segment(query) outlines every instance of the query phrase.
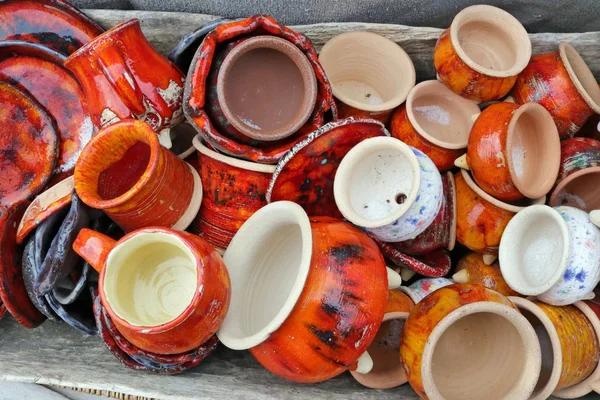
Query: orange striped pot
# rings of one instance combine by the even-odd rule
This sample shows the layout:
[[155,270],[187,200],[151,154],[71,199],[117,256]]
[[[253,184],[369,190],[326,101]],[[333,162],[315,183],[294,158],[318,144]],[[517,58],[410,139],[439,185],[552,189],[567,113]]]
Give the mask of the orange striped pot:
[[519,296],[519,294],[510,288],[503,277],[500,268],[499,263],[496,261],[490,265],[486,264],[482,255],[477,253],[470,253],[463,257],[459,262],[456,269],[456,273],[451,278],[458,283],[468,283],[482,285],[497,292],[506,296]]

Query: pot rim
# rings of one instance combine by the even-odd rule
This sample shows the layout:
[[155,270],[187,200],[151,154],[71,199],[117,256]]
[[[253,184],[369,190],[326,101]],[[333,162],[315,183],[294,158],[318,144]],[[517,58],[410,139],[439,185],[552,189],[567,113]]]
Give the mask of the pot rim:
[[[576,49],[569,43],[565,41],[559,42],[559,50],[558,50],[560,58],[573,84],[586,103],[596,114],[600,114],[600,105],[593,99],[577,76],[569,59],[569,57],[574,57],[576,62],[581,66],[585,67],[584,73],[593,77],[593,75],[587,64]],[[599,91],[600,96],[600,88]]]
[[[600,174],[600,164],[599,166],[583,168],[570,174],[560,181],[558,183],[552,192],[549,202],[550,206],[561,206],[564,204],[558,204],[558,197],[560,193],[567,185],[579,177],[584,176],[590,174]],[[587,210],[588,212],[593,210]]]
[[450,239],[448,243],[447,250],[451,251],[454,250],[456,244],[457,238],[456,229],[457,231],[457,202],[456,185],[454,175],[451,171],[447,171],[446,173],[442,174],[442,181],[445,174],[449,183],[451,195],[448,197],[451,202],[452,212],[452,219],[450,227]]
[[234,167],[250,171],[272,174],[275,170],[276,165],[263,164],[235,158],[222,154],[218,153],[204,145],[202,135],[198,133],[193,139],[193,147],[201,154],[218,161]]

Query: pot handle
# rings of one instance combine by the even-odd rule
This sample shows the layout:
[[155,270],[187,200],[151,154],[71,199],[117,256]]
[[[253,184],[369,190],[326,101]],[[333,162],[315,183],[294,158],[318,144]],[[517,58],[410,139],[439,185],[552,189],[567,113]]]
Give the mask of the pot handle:
[[392,269],[388,267],[386,267],[387,271],[388,283],[388,289],[395,289],[401,286],[402,282],[402,279],[400,275]]
[[103,234],[97,232],[90,229],[85,228],[80,231],[73,244],[73,250],[92,266],[96,271],[101,272],[105,264],[108,255],[116,245],[116,241],[113,239]]
[[366,350],[358,359],[354,365],[349,369],[361,374],[368,374],[373,368],[374,363],[371,357]]
[[455,166],[462,169],[469,170],[469,167],[467,158],[467,154],[465,153],[454,161]]
[[593,210],[592,212],[591,210],[589,217],[590,217],[590,221],[595,225],[600,228],[600,210]]

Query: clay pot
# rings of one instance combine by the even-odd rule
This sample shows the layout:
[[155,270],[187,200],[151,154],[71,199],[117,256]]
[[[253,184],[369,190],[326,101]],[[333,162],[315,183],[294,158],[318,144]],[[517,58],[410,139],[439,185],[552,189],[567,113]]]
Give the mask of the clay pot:
[[432,223],[440,210],[443,198],[442,181],[438,170],[429,158],[419,150],[410,147],[395,138],[387,137],[375,137],[363,141],[350,150],[340,164],[334,180],[334,197],[339,210],[346,219],[365,230],[370,235],[384,242],[397,242],[413,239],[425,231]]
[[385,123],[394,109],[405,101],[409,92],[415,84],[416,76],[414,66],[410,58],[402,48],[392,41],[377,34],[363,31],[361,32],[348,32],[335,36],[324,45],[319,54],[319,59],[332,85],[333,93],[340,105],[340,117],[345,118],[351,116],[366,116],[377,119]]
[[126,232],[148,226],[164,226],[181,230],[187,228],[199,210],[202,199],[202,187],[199,176],[195,169],[159,144],[158,138],[150,126],[142,121],[126,120],[105,128],[95,135],[82,151],[75,168],[74,179],[75,190],[84,203],[94,208],[102,210]]
[[516,103],[536,102],[545,107],[551,114],[556,124],[560,138],[573,137],[592,115],[600,113],[600,89],[596,80],[589,68],[573,46],[566,42],[561,42],[558,51],[551,53],[533,56],[528,65],[519,76],[511,93]]
[[456,271],[452,278],[456,283],[468,283],[482,285],[499,293],[506,296],[518,296],[519,294],[510,288],[504,279],[501,272],[499,262],[493,262],[490,266],[485,263],[481,254],[475,253],[470,253],[463,257],[459,262],[456,268]]
[[539,343],[534,330],[527,320],[507,298],[483,286],[466,284],[454,284],[435,291],[413,308],[402,332],[400,352],[410,384],[422,399],[444,399],[448,400],[472,398],[485,399],[528,399],[535,387],[540,373],[542,357]]
[[[298,382],[320,382],[331,378],[349,369],[368,374],[374,364],[369,356],[363,354],[373,340],[383,319],[388,293],[388,286],[397,287],[401,281],[398,275],[386,269],[385,262],[375,243],[361,231],[347,223],[327,217],[314,217],[310,219],[299,205],[286,201],[270,203],[251,216],[233,238],[224,256],[224,260],[231,277],[232,296],[230,309],[218,333],[219,340],[227,347],[237,350],[249,349],[255,358],[269,371],[283,378]],[[362,311],[356,314],[357,306]]]
[[470,134],[467,154],[456,162],[457,167],[471,169],[475,182],[486,192],[499,200],[512,201],[526,197],[534,199],[546,195],[555,183],[560,165],[560,141],[553,121],[549,113],[538,104],[530,103],[520,106],[513,103],[503,102],[488,106],[476,120]]
[[397,109],[392,116],[391,127],[391,134],[398,139],[424,152],[434,163],[440,171],[448,170],[454,167],[454,160],[464,154],[467,147],[469,135],[474,120],[480,113],[479,108],[475,102],[460,97],[438,81],[426,81],[418,84],[409,92],[405,105]]
[[415,273],[428,277],[439,277],[447,275],[451,269],[452,263],[449,250],[443,249],[438,249],[419,256],[410,256],[405,254],[397,248],[399,243],[385,243],[375,240],[385,258],[392,262],[398,268],[394,268],[394,270],[400,269],[400,275],[404,269],[407,274],[406,269],[414,273],[404,280],[410,279]]
[[593,295],[593,290],[600,280],[600,230],[591,222],[587,213],[576,208],[564,206],[553,208],[542,205],[534,205],[520,212],[510,221],[505,230],[500,245],[499,257],[502,274],[510,287],[522,295],[536,296],[546,303],[554,305],[568,305]]
[[400,290],[408,295],[415,305],[421,302],[421,301],[432,293],[444,287],[454,284],[454,281],[441,277],[433,278],[421,279],[413,283],[409,286],[402,286],[398,289]]
[[204,145],[199,134],[192,141],[198,152],[199,162],[198,172],[201,178],[204,194],[199,213],[192,223],[192,232],[202,237],[217,248],[226,249],[236,232],[251,215],[266,204],[265,194],[276,166],[260,164],[237,159],[217,153]]
[[450,27],[442,33],[436,44],[434,52],[434,63],[439,79],[454,92],[466,98],[479,102],[484,102],[502,98],[509,92],[517,80],[517,76],[527,65],[531,56],[531,43],[525,29],[518,20],[508,13],[498,8],[486,5],[476,5],[465,8],[455,16]]
[[600,173],[600,141],[587,138],[572,138],[561,143],[561,164],[556,185],[550,198],[549,204],[552,206],[558,206],[563,205],[576,207],[588,212],[600,208]]

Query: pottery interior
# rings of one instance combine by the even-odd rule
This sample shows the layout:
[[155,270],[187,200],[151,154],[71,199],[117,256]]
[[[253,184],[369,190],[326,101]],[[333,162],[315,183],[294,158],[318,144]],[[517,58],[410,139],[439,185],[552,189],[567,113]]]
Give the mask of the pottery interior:
[[315,74],[311,65],[302,51],[289,41],[273,36],[257,36],[245,40],[233,48],[224,60],[217,79],[217,91],[218,99],[224,115],[235,128],[253,139],[271,141],[282,139],[295,133],[306,123],[312,113],[317,98],[317,84]]
[[415,85],[416,76],[414,66],[410,58],[402,48],[392,41],[374,33],[366,32],[349,32],[335,36],[324,45],[318,57],[332,86],[334,96],[345,104],[364,111],[379,112],[390,110],[404,102],[410,89]]
[[495,7],[484,5],[476,5],[464,9],[455,16],[450,28],[452,44],[463,62],[478,72],[493,77],[506,77],[515,76],[526,67],[531,56],[531,44],[527,32],[518,20],[505,11]]
[[554,190],[550,199],[550,205],[555,206],[572,206],[583,210],[589,212],[595,209],[600,209],[600,176],[600,167],[592,167],[577,171],[568,176],[558,184]]
[[600,88],[593,74],[581,56],[573,46],[566,42],[559,43],[559,53],[562,61],[573,83],[576,87],[579,93],[596,114],[600,113]]

